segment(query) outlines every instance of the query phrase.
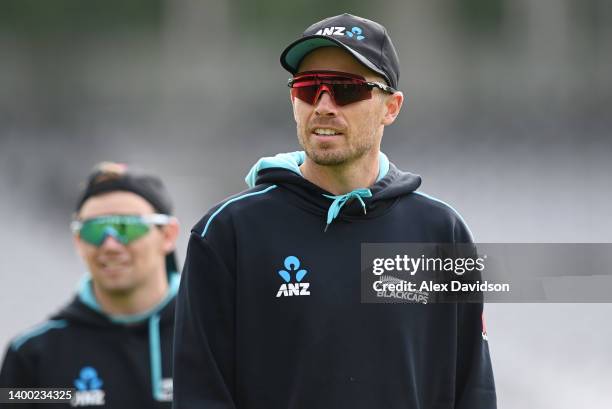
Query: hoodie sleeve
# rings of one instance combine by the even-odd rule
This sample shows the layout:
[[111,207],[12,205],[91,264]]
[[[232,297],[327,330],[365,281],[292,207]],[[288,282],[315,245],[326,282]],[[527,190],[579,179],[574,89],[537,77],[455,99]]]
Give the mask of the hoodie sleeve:
[[486,331],[484,327],[483,312],[483,305],[479,303],[460,303],[457,308],[458,318],[458,336],[456,376],[456,409],[497,409],[496,395],[492,368],[489,351]]
[[[12,388],[35,387],[36,383],[32,371],[22,350],[17,350],[10,346],[9,346],[6,352],[0,371],[0,388]],[[21,403],[23,404],[15,404],[13,407],[11,404],[7,404],[6,409],[14,407],[20,409],[25,409],[32,408],[37,405]]]
[[[483,309],[483,302],[458,302],[457,307],[457,320],[458,326],[456,380],[456,390],[455,409],[497,409],[496,393],[486,331],[484,326]],[[473,243],[473,235],[464,220],[458,214],[453,229],[453,243]],[[474,279],[481,279],[480,274]]]
[[202,238],[196,232],[192,232],[190,239],[178,297],[175,323],[174,358],[174,409],[189,409],[198,407],[216,409],[226,409],[235,408],[234,395],[234,340],[235,276],[219,254],[215,251],[206,238]]
[[22,349],[17,350],[10,345],[7,349],[0,372],[0,388],[19,387],[34,387],[35,381],[32,372]]

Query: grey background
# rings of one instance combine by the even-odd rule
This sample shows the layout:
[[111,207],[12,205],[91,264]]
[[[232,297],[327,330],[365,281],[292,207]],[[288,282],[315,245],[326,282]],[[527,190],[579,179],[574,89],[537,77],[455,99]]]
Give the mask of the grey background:
[[[389,30],[401,57],[400,87],[408,98],[398,122],[386,130],[382,148],[400,168],[424,175],[422,190],[454,205],[469,223],[479,242],[611,242],[610,210],[612,71],[612,3],[606,0],[391,0],[380,3],[352,1],[288,1],[106,0],[75,1],[0,0],[0,210],[3,222],[0,243],[0,346],[6,346],[11,337],[42,320],[70,298],[83,268],[72,247],[68,225],[80,182],[95,162],[112,159],[156,170],[165,180],[175,198],[184,233],[179,242],[179,253],[183,259],[188,229],[216,202],[245,188],[242,177],[259,156],[298,149],[285,82],[288,76],[278,64],[279,52],[309,24],[324,17],[346,11],[381,21]],[[609,408],[612,403],[612,353],[609,349],[611,304],[562,304],[538,305],[498,304],[485,307],[500,408]]]

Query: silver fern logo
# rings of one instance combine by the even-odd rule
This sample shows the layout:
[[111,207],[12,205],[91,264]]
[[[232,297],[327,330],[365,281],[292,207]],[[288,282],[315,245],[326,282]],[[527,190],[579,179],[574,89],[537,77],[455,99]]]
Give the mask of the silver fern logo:
[[373,288],[378,298],[396,299],[405,302],[428,304],[429,294],[428,292],[416,290],[413,284],[404,280],[387,274],[379,277],[379,279],[373,283]]

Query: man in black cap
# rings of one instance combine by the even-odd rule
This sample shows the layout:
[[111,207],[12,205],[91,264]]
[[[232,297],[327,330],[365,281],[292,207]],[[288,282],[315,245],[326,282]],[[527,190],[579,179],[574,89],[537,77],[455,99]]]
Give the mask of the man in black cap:
[[44,323],[15,338],[8,348],[0,374],[0,388],[75,388],[70,405],[106,408],[170,408],[172,397],[172,352],[175,297],[179,280],[174,252],[179,223],[173,216],[170,198],[160,179],[154,176],[131,171],[123,164],[105,162],[98,165],[90,176],[77,204],[72,225],[75,245],[89,272],[81,281],[77,295],[71,303]]
[[209,211],[192,230],[177,305],[174,372],[174,408],[307,409],[349,408],[354,409],[495,409],[496,397],[487,342],[482,322],[483,304],[367,304],[361,302],[361,243],[472,243],[472,236],[463,219],[449,205],[417,191],[422,178],[397,169],[380,150],[384,127],[392,124],[401,110],[404,95],[398,90],[399,68],[397,53],[384,26],[346,13],[320,21],[307,29],[301,38],[289,45],[281,55],[281,63],[293,76],[289,82],[298,138],[303,150],[260,159],[247,175],[248,191],[227,199]]

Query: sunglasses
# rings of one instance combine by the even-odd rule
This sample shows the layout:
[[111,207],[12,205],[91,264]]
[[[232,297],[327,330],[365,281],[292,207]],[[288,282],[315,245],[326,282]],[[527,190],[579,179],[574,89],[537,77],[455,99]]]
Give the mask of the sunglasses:
[[128,215],[111,215],[92,218],[80,221],[76,220],[71,223],[71,230],[84,241],[98,247],[102,245],[107,236],[111,236],[124,245],[126,245],[142,237],[148,233],[152,225],[164,225],[168,224],[171,218],[167,215],[161,214],[151,214],[142,216]]
[[301,100],[311,105],[314,105],[323,91],[327,91],[336,105],[342,106],[361,101],[371,99],[372,95],[372,89],[377,88],[388,93],[393,93],[397,91],[393,88],[381,83],[367,81],[364,77],[349,73],[330,71],[306,71],[295,75],[294,77],[288,80],[288,85],[291,89],[292,96]]

